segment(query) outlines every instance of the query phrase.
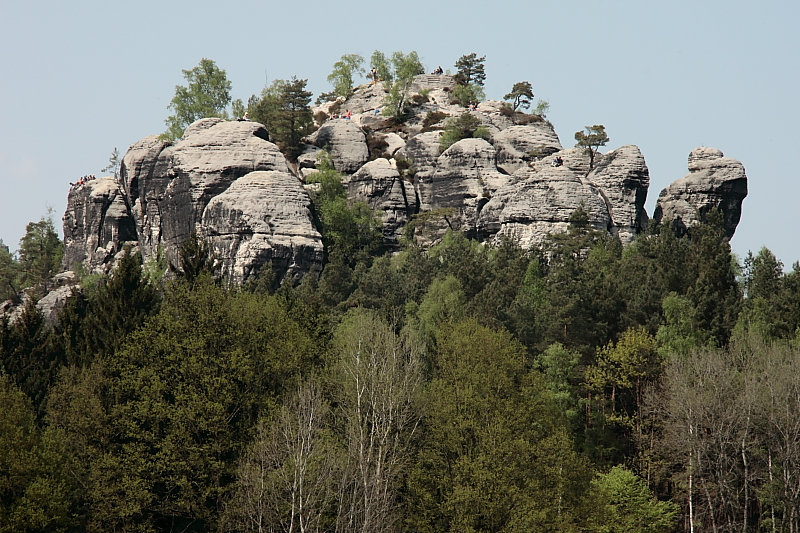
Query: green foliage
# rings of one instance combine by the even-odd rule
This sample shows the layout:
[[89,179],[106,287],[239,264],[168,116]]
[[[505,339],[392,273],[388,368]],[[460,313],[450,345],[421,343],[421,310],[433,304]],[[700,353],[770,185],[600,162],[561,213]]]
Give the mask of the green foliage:
[[320,184],[318,190],[312,194],[315,210],[320,221],[323,240],[329,260],[336,258],[352,267],[358,262],[367,259],[379,250],[382,244],[381,224],[374,211],[364,202],[348,202],[341,178],[341,174],[334,170],[328,154],[324,151],[319,154],[318,165],[319,171],[309,176],[308,182]]
[[190,286],[194,286],[201,276],[207,276],[220,282],[219,273],[222,265],[220,260],[216,257],[211,243],[199,237],[194,229],[184,242],[178,248],[178,265],[169,264],[169,269],[174,272],[179,279],[183,280]]
[[364,67],[363,69],[364,58],[357,54],[344,54],[333,66],[333,71],[328,75],[327,80],[333,85],[334,89],[333,93],[337,96],[348,98],[353,90],[355,75],[364,75]]
[[529,108],[531,104],[531,100],[534,96],[531,84],[527,81],[515,83],[512,88],[512,91],[504,96],[503,99],[512,101],[512,110],[516,111],[518,107]]
[[294,161],[300,152],[301,139],[314,131],[314,119],[310,107],[312,93],[306,90],[307,80],[294,77],[289,80],[276,79],[268,86],[263,89],[260,97],[252,96],[248,104],[248,115],[251,120],[264,124],[267,128],[273,141],[290,160]]
[[175,140],[180,138],[187,126],[199,119],[209,117],[226,117],[226,109],[231,100],[230,92],[231,84],[227,79],[225,71],[217,67],[214,61],[203,58],[197,66],[190,70],[183,70],[183,75],[187,82],[187,86],[176,86],[174,96],[168,108],[175,112],[166,119],[167,131],[161,136],[168,140]]
[[394,71],[392,77],[394,81],[391,84],[389,93],[384,100],[384,106],[383,115],[392,117],[396,120],[402,120],[408,104],[409,91],[414,77],[420,74],[424,74],[424,68],[421,63],[417,52],[413,51],[408,54],[404,54],[400,51],[392,53],[391,62]]
[[590,169],[593,168],[594,159],[600,147],[605,145],[609,142],[609,138],[605,131],[604,125],[593,125],[592,127],[586,126],[585,132],[580,131],[576,132],[574,137],[577,142],[574,146],[584,148],[590,159]]
[[442,327],[427,397],[428,410],[423,442],[407,483],[411,507],[406,515],[408,529],[419,531],[513,531],[570,530],[576,518],[576,509],[589,472],[585,464],[573,451],[561,417],[548,399],[548,394],[538,375],[525,370],[525,350],[506,333],[492,331],[471,320]]
[[111,172],[115,178],[119,178],[119,171],[122,159],[116,147],[115,146],[109,159],[109,165],[100,170],[103,172]]
[[378,79],[388,84],[392,83],[394,79],[394,72],[390,61],[383,52],[377,50],[373,52],[370,61],[370,68],[376,71]]
[[456,119],[447,119],[443,132],[439,139],[440,149],[442,152],[460,140],[467,138],[479,138],[488,139],[490,136],[488,129],[483,125],[478,117],[468,112],[465,112]]
[[548,113],[550,108],[549,102],[545,100],[539,99],[536,107],[532,114],[540,116],[543,118],[546,118],[546,113]]
[[68,531],[78,526],[73,516],[71,501],[74,480],[70,479],[61,444],[48,432],[42,434],[36,424],[36,417],[27,397],[4,376],[0,374],[0,403],[3,407],[0,411],[0,533],[13,533],[51,531]]
[[18,290],[16,283],[19,265],[12,254],[10,252],[8,247],[0,240],[0,301],[4,301],[16,297]]
[[44,284],[59,271],[63,254],[63,245],[56,232],[51,214],[47,217],[42,217],[39,222],[27,223],[25,235],[20,239],[18,252],[19,258],[19,283],[21,287],[29,287]]
[[455,65],[457,72],[454,77],[456,84],[464,86],[473,85],[483,87],[486,78],[484,68],[485,56],[478,58],[474,52],[470,54],[461,56],[456,62]]
[[451,93],[451,100],[455,103],[459,104],[463,106],[476,105],[485,99],[485,94],[481,86],[474,84],[467,84],[463,85],[457,85]]
[[615,466],[607,474],[599,474],[592,482],[591,489],[597,499],[598,505],[597,513],[587,531],[599,533],[668,533],[674,530],[679,508],[677,504],[671,502],[657,501],[643,480],[622,466]]

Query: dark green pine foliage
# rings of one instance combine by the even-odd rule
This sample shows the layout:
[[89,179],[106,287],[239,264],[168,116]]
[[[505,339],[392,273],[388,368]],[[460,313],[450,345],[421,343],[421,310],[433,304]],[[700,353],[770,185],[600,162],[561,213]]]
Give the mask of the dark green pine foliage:
[[299,79],[294,77],[284,83],[281,89],[279,104],[272,121],[270,132],[281,150],[290,160],[295,161],[302,150],[301,143],[302,138],[313,132],[314,126],[313,116],[309,105],[311,101],[312,93],[306,90],[307,79]]
[[34,286],[45,282],[57,272],[60,267],[63,254],[63,245],[59,239],[51,218],[42,217],[40,221],[28,223],[25,235],[20,239],[19,248],[19,283],[21,288]]
[[59,370],[66,362],[51,328],[31,298],[25,305],[21,313],[13,325],[9,326],[5,316],[0,322],[0,367],[11,379],[30,399],[38,415],[42,414],[45,399],[50,388],[54,383]]
[[203,274],[219,282],[220,278],[221,262],[216,256],[211,244],[198,236],[194,229],[185,241],[179,246],[178,255],[178,265],[169,264],[169,269],[176,274],[177,278],[186,283],[193,288]]
[[723,224],[723,216],[719,210],[713,210],[708,213],[706,223],[696,225],[689,229],[689,247],[687,251],[688,266],[694,278],[694,285],[688,289],[687,295],[696,308],[699,329],[706,333],[706,337],[718,346],[725,346],[736,323],[741,306],[742,294],[736,278],[730,246]]
[[157,311],[160,298],[158,290],[143,274],[141,255],[127,250],[107,279],[103,281],[100,288],[88,301],[82,294],[74,294],[67,302],[59,318],[59,336],[69,364],[86,365],[96,357],[110,355],[120,348],[128,335],[142,325],[148,317]]

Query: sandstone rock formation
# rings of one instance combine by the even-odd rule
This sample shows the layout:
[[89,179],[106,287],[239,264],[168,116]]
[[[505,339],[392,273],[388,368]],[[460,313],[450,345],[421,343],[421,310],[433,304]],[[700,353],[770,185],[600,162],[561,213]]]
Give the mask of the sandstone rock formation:
[[369,158],[369,153],[364,132],[352,121],[347,119],[335,119],[327,122],[308,138],[310,142],[320,148],[325,148],[329,150],[335,169],[344,173],[351,174],[357,171]]
[[[451,227],[492,244],[509,235],[525,247],[538,245],[551,233],[567,230],[570,215],[581,206],[587,211],[591,225],[630,244],[649,222],[644,208],[650,176],[642,153],[632,144],[596,156],[594,169],[584,149],[563,148],[551,123],[537,116],[510,113],[504,102],[488,100],[471,111],[449,100],[454,84],[451,76],[418,75],[413,81],[407,120],[400,125],[379,114],[387,88],[381,83],[360,86],[348,97],[316,106],[313,111],[351,110],[353,119],[328,119],[311,135],[296,162],[290,165],[269,138],[264,127],[257,123],[202,119],[188,127],[182,140],[170,145],[150,136],[132,145],[122,161],[121,185],[106,177],[71,191],[64,220],[67,248],[63,268],[83,260],[93,268],[107,268],[125,241],[136,241],[147,260],[161,246],[175,263],[178,247],[193,229],[212,242],[228,279],[239,284],[269,262],[281,277],[320,270],[323,260],[321,237],[314,225],[311,202],[302,182],[314,171],[319,150],[328,149],[335,168],[344,174],[343,181],[351,201],[364,201],[381,216],[385,243],[395,250],[410,218],[422,214],[425,230],[414,234],[420,245],[432,245]],[[723,209],[729,236],[736,229],[747,188],[743,165],[711,148],[693,150],[689,162],[690,174],[662,191],[655,215],[656,221],[668,218],[686,226],[697,222],[712,206]],[[490,133],[490,139],[463,139],[442,152],[438,142],[447,117],[457,117],[466,112],[477,117]],[[554,155],[564,160],[560,167],[551,166]]]
[[351,178],[348,184],[348,197],[352,199],[366,202],[372,209],[380,213],[383,224],[383,232],[385,239],[390,246],[396,247],[402,234],[410,215],[418,211],[417,201],[413,187],[402,179],[395,165],[386,159],[380,158],[363,165]]
[[740,219],[742,203],[747,194],[747,179],[743,165],[737,160],[725,157],[721,151],[713,148],[701,147],[693,150],[688,157],[689,174],[671,184],[660,193],[653,217],[655,221],[669,220],[683,231],[702,220],[711,209],[720,209],[723,214],[726,233],[729,238],[733,236]]
[[135,224],[129,213],[126,197],[119,182],[112,176],[98,178],[70,188],[66,210],[63,216],[63,226],[65,250],[62,262],[62,270],[71,270],[75,264],[83,262],[89,270],[105,272],[114,256],[120,249],[124,242],[137,240]]
[[323,259],[323,248],[321,236],[314,226],[310,199],[298,180],[288,173],[276,171],[258,171],[249,173],[233,182],[228,189],[211,199],[203,213],[202,220],[198,227],[198,235],[208,239],[213,245],[216,255],[222,260],[224,276],[233,283],[240,284],[265,265],[271,264],[274,271],[281,277],[306,273],[321,268]]
[[[121,169],[123,206],[134,230],[132,235],[109,240],[114,244],[94,253],[98,257],[111,255],[120,248],[121,240],[137,240],[146,260],[154,255],[159,247],[164,247],[167,257],[174,263],[177,259],[177,248],[193,230],[208,236],[223,259],[225,272],[233,282],[240,282],[270,260],[280,277],[321,267],[322,249],[320,237],[311,220],[310,200],[297,179],[291,175],[285,159],[276,146],[267,140],[268,136],[263,126],[253,122],[230,122],[212,118],[197,121],[186,130],[182,139],[171,145],[152,135],[132,145],[124,157]],[[79,218],[76,214],[91,211],[84,226],[98,225],[101,235],[114,235],[113,217],[96,215],[89,197],[71,196],[65,224]],[[240,182],[243,177],[258,170],[268,173]],[[82,248],[92,248],[94,243],[86,240]]]
[[557,167],[546,167],[540,171],[525,169],[514,174],[519,180],[500,189],[482,209],[478,223],[478,234],[484,238],[490,238],[496,243],[508,236],[526,248],[541,244],[548,234],[567,231],[569,224],[569,217],[580,206],[589,214],[589,224],[597,230],[609,230],[610,218],[606,203],[600,190],[565,166]]
[[649,183],[649,171],[640,150],[635,145],[626,145],[597,158],[595,167],[585,178],[601,192],[607,204],[610,218],[610,232],[621,240],[624,245],[633,241],[638,233],[646,229],[648,219],[644,209]]

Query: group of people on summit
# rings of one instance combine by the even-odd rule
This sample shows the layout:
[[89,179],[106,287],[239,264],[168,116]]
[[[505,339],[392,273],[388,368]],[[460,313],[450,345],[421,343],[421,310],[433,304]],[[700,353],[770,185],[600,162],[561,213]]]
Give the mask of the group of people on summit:
[[81,177],[78,181],[74,183],[70,182],[70,187],[80,186],[89,181],[95,180],[96,178],[94,174],[90,174],[92,175],[86,175]]

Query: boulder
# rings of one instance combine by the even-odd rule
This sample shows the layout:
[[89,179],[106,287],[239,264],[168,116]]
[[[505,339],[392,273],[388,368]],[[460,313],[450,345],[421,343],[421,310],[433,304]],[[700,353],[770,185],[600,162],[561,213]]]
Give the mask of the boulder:
[[395,165],[386,159],[379,158],[364,165],[353,175],[348,184],[348,198],[366,202],[371,208],[381,214],[383,225],[383,232],[386,243],[391,246],[397,245],[410,215],[417,212],[418,208],[416,198],[413,187],[402,179]]
[[606,203],[598,189],[565,166],[546,168],[538,172],[532,169],[519,170],[516,175],[520,180],[497,191],[480,212],[478,223],[478,236],[496,243],[506,236],[511,237],[522,247],[527,248],[541,244],[549,234],[568,231],[570,215],[581,205],[588,212],[590,225],[597,230],[608,230],[610,219]]
[[626,145],[597,158],[597,163],[587,177],[588,181],[601,191],[606,201],[611,219],[610,232],[625,244],[631,243],[639,232],[643,231],[647,225],[647,216],[644,209],[649,185],[649,172],[639,148],[633,145]]
[[448,220],[448,225],[458,228],[470,235],[474,235],[478,212],[494,191],[508,184],[508,177],[499,173],[495,165],[495,150],[488,142],[482,139],[469,138],[458,141],[439,156],[435,172],[429,177],[420,177],[419,172],[416,176],[419,188],[420,206],[422,210],[431,210],[443,208],[452,208],[457,213]]
[[152,136],[133,145],[123,159],[121,171],[136,224],[139,241],[145,260],[154,255],[158,246],[164,246],[168,258],[174,263],[177,259],[177,249],[199,222],[209,201],[224,191],[237,179],[253,171],[276,171],[288,173],[288,166],[284,157],[275,145],[267,140],[267,132],[260,123],[245,121],[226,121],[216,118],[200,119],[187,128],[182,139],[172,145],[157,142]]
[[710,210],[719,208],[722,212],[726,234],[729,239],[733,236],[740,219],[742,203],[747,194],[747,179],[743,165],[737,160],[727,157],[718,149],[703,147],[691,151],[688,160],[689,174],[671,184],[660,193],[653,216],[655,221],[670,220],[680,231],[685,232],[687,228],[701,221]]
[[76,263],[84,263],[90,271],[106,272],[115,253],[121,250],[123,243],[137,240],[135,222],[129,211],[125,195],[120,182],[112,176],[106,176],[72,186],[68,194],[66,211],[62,217],[65,249],[62,264],[62,270],[71,270]]
[[326,122],[308,138],[309,142],[320,148],[325,148],[329,150],[336,170],[349,174],[356,172],[361,166],[369,160],[369,153],[365,134],[353,121],[346,119],[334,119]]
[[323,250],[321,236],[314,226],[310,198],[298,180],[287,172],[279,171],[255,171],[236,179],[227,189],[210,200],[198,226],[198,235],[210,240],[218,257],[222,260],[223,268],[222,272],[231,283],[238,284],[244,282],[264,265],[270,263],[278,278],[320,270],[322,266]]
[[512,174],[519,169],[527,165],[531,161],[538,158],[547,157],[563,149],[551,123],[543,121],[531,124],[511,126],[495,134],[492,139],[495,148],[497,152],[497,167],[508,174]]

